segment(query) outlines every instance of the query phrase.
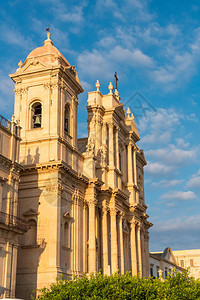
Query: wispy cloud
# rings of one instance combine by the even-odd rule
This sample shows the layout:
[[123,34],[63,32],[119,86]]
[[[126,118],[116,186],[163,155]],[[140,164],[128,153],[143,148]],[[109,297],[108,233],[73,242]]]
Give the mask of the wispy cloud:
[[187,164],[190,163],[196,159],[197,155],[197,151],[196,149],[192,149],[188,150],[178,148],[174,145],[169,145],[168,147],[155,149],[156,150],[150,150],[146,151],[146,155],[147,155],[150,157],[163,162],[169,165],[177,166],[182,165],[182,166]]
[[169,166],[165,164],[158,162],[152,162],[148,161],[148,163],[145,169],[146,174],[150,175],[154,177],[160,178],[160,176],[164,176],[163,177],[170,175],[173,171],[174,173],[174,166]]
[[[200,215],[194,215],[190,216],[182,215],[182,216],[167,220],[168,221],[157,221],[154,225],[151,230],[150,251],[154,251],[163,250],[167,247],[171,247],[173,251],[174,250],[189,249],[195,248],[199,248],[200,223]],[[181,236],[181,239],[177,238]]]
[[197,199],[197,197],[194,192],[190,191],[172,191],[168,192],[160,196],[161,199],[164,199],[172,201],[190,201],[196,199]]
[[35,47],[35,45],[31,38],[28,36],[29,37],[24,37],[19,30],[13,27],[15,26],[10,26],[6,24],[0,24],[1,26],[1,31],[0,40],[5,43],[9,45],[21,47],[22,48],[26,51]]
[[152,182],[151,185],[154,186],[161,186],[166,187],[170,188],[168,187],[173,187],[178,185],[182,183],[183,181],[182,179],[178,180],[179,179],[174,179],[172,180],[163,180],[156,182]]
[[200,172],[199,170],[196,174],[192,175],[192,179],[191,177],[187,183],[187,187],[189,188],[198,189],[199,191],[200,187]]

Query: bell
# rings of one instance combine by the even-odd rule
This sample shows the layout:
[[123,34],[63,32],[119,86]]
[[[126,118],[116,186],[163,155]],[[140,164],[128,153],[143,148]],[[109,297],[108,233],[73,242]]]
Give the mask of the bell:
[[34,128],[42,127],[41,126],[41,119],[39,115],[36,115],[35,117],[34,124]]

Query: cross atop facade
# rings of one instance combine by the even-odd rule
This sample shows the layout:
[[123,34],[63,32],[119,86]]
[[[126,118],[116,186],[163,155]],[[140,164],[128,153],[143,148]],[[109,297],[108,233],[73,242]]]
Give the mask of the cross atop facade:
[[116,71],[114,75],[115,79],[115,85],[116,83],[115,87],[117,91],[117,84],[118,80],[119,80],[117,76],[117,72]]

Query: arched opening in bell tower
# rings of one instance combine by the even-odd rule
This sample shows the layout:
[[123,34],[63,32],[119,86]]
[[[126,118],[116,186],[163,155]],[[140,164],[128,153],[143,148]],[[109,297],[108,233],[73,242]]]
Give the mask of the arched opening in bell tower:
[[70,133],[70,108],[68,104],[67,103],[65,107],[65,112],[64,125],[65,133],[66,131],[69,135]]
[[42,120],[42,104],[39,102],[35,102],[31,107],[31,127],[32,129],[37,128],[41,128]]

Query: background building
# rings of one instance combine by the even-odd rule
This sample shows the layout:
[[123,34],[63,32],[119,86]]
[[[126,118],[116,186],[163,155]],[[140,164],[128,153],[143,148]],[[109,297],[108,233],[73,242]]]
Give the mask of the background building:
[[157,277],[157,278],[161,277],[164,279],[171,274],[175,269],[175,272],[182,272],[185,270],[184,267],[178,265],[178,264],[174,255],[174,252],[172,252],[171,248],[167,247],[163,252],[152,252],[148,255],[150,255],[149,261],[150,267],[150,275],[153,277]]
[[[8,181],[13,190],[4,198],[6,202],[14,204],[8,210],[24,219],[30,228],[20,239],[20,245],[18,253],[16,295],[20,298],[29,299],[32,291],[49,285],[63,274],[65,278],[86,273],[97,272],[100,268],[104,274],[110,274],[119,270],[122,274],[129,270],[134,276],[139,273],[147,278],[149,274],[149,240],[148,229],[152,225],[147,219],[144,191],[143,168],[146,164],[143,151],[138,148],[137,143],[140,139],[133,117],[129,109],[126,114],[117,89],[113,93],[113,86],[110,82],[108,95],[102,95],[100,91],[100,82],[96,82],[96,91],[88,93],[88,138],[82,139],[77,139],[77,118],[78,96],[83,90],[79,81],[75,67],[71,65],[53,45],[49,31],[44,46],[37,48],[30,53],[24,63],[20,62],[16,73],[9,75],[15,83],[15,113],[17,124],[11,121],[11,129],[2,128],[10,139],[10,168],[7,173],[2,175],[3,183]],[[20,157],[19,153],[19,122],[21,129]],[[17,238],[12,244],[15,250],[18,244]],[[8,148],[9,142],[5,138],[3,145]],[[11,260],[16,267],[16,251],[14,250],[15,260]],[[19,230],[19,234],[25,232],[24,228]],[[19,193],[17,194],[20,173]],[[19,157],[20,166],[16,161]]]
[[179,266],[185,268],[185,269],[189,268],[189,272],[190,270],[192,276],[196,279],[200,278],[200,249],[194,249],[192,250],[187,250],[173,251],[173,253],[176,259]]

